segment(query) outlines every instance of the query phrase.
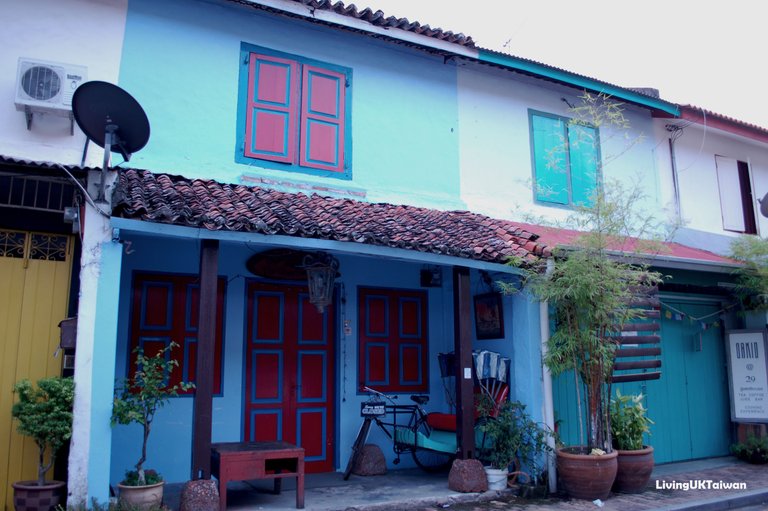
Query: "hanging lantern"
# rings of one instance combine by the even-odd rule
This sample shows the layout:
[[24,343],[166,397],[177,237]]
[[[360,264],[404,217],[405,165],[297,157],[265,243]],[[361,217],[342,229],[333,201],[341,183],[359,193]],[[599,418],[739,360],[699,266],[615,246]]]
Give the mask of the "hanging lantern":
[[309,301],[316,306],[319,313],[323,314],[326,306],[332,303],[334,281],[338,274],[339,263],[337,259],[329,254],[318,252],[319,253],[307,255],[304,260],[304,267],[307,273],[307,278],[309,293]]

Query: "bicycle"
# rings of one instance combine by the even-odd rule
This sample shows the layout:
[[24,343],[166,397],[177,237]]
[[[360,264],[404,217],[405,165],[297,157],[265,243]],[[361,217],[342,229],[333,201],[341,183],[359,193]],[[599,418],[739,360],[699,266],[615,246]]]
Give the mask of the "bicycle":
[[342,479],[347,480],[357,459],[361,453],[370,431],[371,424],[375,423],[393,443],[393,449],[396,455],[395,464],[399,464],[401,454],[410,453],[417,466],[428,472],[438,472],[448,467],[456,456],[456,433],[433,429],[427,422],[427,414],[423,407],[430,400],[428,395],[411,395],[410,397],[414,404],[397,404],[394,400],[398,396],[389,396],[369,387],[363,387],[363,390],[370,393],[371,397],[361,404],[361,415],[364,420],[353,444],[352,451]]

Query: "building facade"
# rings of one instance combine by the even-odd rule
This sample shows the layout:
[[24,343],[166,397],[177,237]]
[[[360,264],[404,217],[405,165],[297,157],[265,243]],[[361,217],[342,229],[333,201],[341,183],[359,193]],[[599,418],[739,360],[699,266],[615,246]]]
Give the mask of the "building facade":
[[[568,243],[562,231],[538,227],[531,218],[563,219],[607,182],[642,187],[647,194],[641,206],[663,219],[687,209],[696,180],[674,179],[663,122],[680,125],[686,110],[656,97],[527,60],[477,48],[471,38],[340,4],[312,0],[119,2],[38,0],[4,7],[14,19],[31,20],[2,36],[7,48],[0,87],[12,99],[19,88],[18,60],[63,63],[87,69],[87,78],[118,85],[139,102],[151,125],[149,142],[124,162],[117,152],[103,169],[101,149],[90,143],[69,116],[4,105],[0,139],[3,173],[18,179],[34,172],[49,180],[84,186],[95,199],[104,181],[107,201],[90,201],[80,189],[65,206],[77,209],[74,276],[62,280],[79,295],[50,315],[47,339],[55,348],[57,320],[77,314],[75,431],[68,461],[69,494],[74,501],[108,499],[109,490],[135,462],[141,442],[139,427],[110,426],[114,381],[132,373],[132,350],[156,351],[172,344],[179,366],[170,381],[196,381],[199,368],[210,371],[211,441],[285,440],[305,447],[309,472],[336,471],[345,466],[359,424],[365,384],[408,401],[408,393],[428,394],[430,411],[453,411],[437,355],[487,349],[510,359],[510,396],[526,404],[536,420],[573,429],[565,380],[551,382],[540,358],[550,327],[545,308],[526,293],[498,297],[503,327],[486,336],[479,328],[474,299],[497,295],[496,281],[516,283],[520,270],[507,264],[511,256],[530,264],[550,255],[552,247]],[[727,259],[689,246],[671,245],[671,252],[653,261],[681,287],[666,289],[660,310],[662,354],[662,377],[645,383],[647,396],[668,395],[659,411],[696,398],[691,390],[679,396],[662,389],[687,358],[665,345],[692,335],[665,315],[674,309],[695,318],[718,312],[728,299],[719,295],[699,311],[702,289],[715,289],[734,267]],[[174,483],[200,475],[194,396],[175,397],[156,417],[147,463]],[[603,93],[622,104],[627,127],[569,123],[581,101]],[[315,257],[338,263],[332,301],[321,310],[309,301],[305,267]],[[12,203],[3,208],[3,230],[33,232],[35,226],[14,223]],[[723,154],[737,162],[761,162],[760,146],[755,154]],[[391,465],[395,457],[387,438],[373,433]],[[44,230],[67,233],[71,226],[51,217]],[[730,435],[726,409],[719,425],[708,437]],[[23,30],[30,22],[53,37],[38,38]],[[667,461],[720,453],[716,452],[669,454]],[[699,344],[723,345],[713,328]],[[669,422],[659,419],[653,439],[662,438]],[[708,349],[710,365],[717,366],[724,355]],[[682,430],[665,441],[678,443]],[[215,320],[201,325],[206,311]],[[701,230],[719,231],[709,221]]]

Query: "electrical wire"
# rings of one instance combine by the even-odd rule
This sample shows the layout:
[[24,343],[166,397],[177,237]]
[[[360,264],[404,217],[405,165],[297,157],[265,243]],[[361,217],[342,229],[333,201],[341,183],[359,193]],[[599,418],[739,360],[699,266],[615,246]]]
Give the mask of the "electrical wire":
[[107,218],[111,218],[110,214],[102,210],[93,200],[90,196],[87,191],[82,185],[71,173],[66,167],[58,163],[53,162],[49,162],[50,164],[59,168],[65,172],[69,178],[80,190],[83,194],[85,199],[98,213]]

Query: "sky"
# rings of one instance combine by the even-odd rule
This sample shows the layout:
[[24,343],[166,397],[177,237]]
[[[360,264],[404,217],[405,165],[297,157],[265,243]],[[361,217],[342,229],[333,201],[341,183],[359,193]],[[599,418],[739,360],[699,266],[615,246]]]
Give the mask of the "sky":
[[676,103],[693,105],[768,129],[768,61],[764,19],[761,0],[736,0],[703,2],[699,0],[591,0],[587,2],[567,0],[359,0],[354,2],[360,11],[365,7],[382,10],[386,14],[472,36],[478,46],[530,59],[624,87],[652,87],[660,90],[662,98]]

